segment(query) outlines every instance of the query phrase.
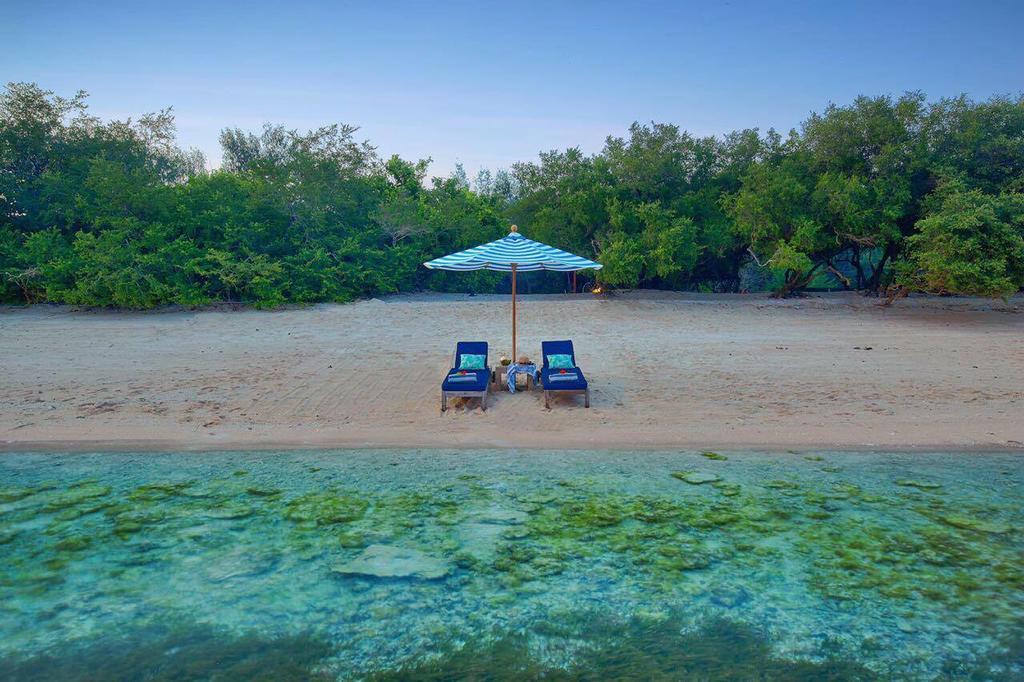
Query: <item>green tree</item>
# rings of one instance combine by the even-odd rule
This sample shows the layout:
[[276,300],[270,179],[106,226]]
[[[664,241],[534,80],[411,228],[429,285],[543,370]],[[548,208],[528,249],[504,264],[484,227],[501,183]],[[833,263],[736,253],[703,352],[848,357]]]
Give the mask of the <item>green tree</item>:
[[[201,153],[178,148],[171,108],[124,121],[104,121],[88,113],[85,92],[64,98],[30,83],[12,83],[0,92],[0,300],[133,307],[231,300],[267,307],[289,302],[338,301],[412,289],[507,291],[510,278],[495,272],[456,273],[428,272],[421,264],[428,259],[498,238],[516,221],[529,236],[604,262],[602,281],[624,287],[737,290],[745,262],[763,263],[774,272],[782,296],[835,277],[850,288],[878,291],[895,276],[904,290],[1005,295],[1020,286],[1020,198],[1024,189],[1024,98],[946,99],[927,105],[922,94],[858,99],[811,116],[785,140],[774,131],[743,130],[716,137],[698,137],[667,123],[633,124],[624,137],[609,137],[596,155],[575,148],[541,153],[537,160],[494,172],[481,171],[472,185],[460,166],[447,178],[428,178],[429,160],[381,159],[353,125],[333,124],[303,132],[269,124],[256,133],[229,127],[222,132],[223,167],[208,173]],[[566,285],[561,274],[536,273],[520,280],[525,289],[557,291]]]
[[737,233],[748,247],[757,265],[769,267],[783,278],[776,295],[785,296],[806,286],[817,271],[842,248],[818,214],[812,201],[815,185],[807,155],[794,150],[780,159],[754,165],[744,177],[742,189],[726,202]]
[[980,189],[965,189],[959,182],[944,185],[929,202],[931,210],[917,225],[918,232],[909,238],[910,256],[899,268],[898,281],[909,289],[942,294],[967,294],[989,296],[1009,296],[1024,287],[1024,195],[1007,193],[998,195],[985,194]]

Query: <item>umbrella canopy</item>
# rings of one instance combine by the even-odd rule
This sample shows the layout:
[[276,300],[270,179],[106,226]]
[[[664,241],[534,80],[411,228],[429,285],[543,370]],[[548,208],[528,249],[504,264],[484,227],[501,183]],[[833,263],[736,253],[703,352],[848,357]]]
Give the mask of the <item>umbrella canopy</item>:
[[548,270],[569,272],[586,269],[601,269],[601,264],[526,238],[519,233],[516,226],[512,226],[510,234],[501,239],[426,262],[425,267],[432,269],[464,271],[484,269],[503,271],[525,271]]
[[547,270],[569,272],[587,269],[601,269],[601,264],[523,237],[514,224],[509,234],[504,238],[423,263],[426,268],[457,271],[465,271],[485,269],[512,272],[512,358],[516,359],[516,271],[528,271]]

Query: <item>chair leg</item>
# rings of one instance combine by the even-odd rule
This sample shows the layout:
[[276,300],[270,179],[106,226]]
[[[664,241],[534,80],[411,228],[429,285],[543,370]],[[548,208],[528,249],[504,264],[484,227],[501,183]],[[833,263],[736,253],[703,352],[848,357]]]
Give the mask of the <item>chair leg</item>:
[[442,391],[441,406],[441,411],[442,413],[446,411],[447,409],[447,396],[446,392]]
[[486,411],[487,407],[487,393],[486,391],[482,394],[481,399],[481,403],[482,411]]
[[550,409],[549,400],[549,391],[545,390],[544,393],[544,401],[545,407],[546,409]]
[[589,408],[590,406],[590,393],[589,388],[587,388],[585,394],[585,408]]

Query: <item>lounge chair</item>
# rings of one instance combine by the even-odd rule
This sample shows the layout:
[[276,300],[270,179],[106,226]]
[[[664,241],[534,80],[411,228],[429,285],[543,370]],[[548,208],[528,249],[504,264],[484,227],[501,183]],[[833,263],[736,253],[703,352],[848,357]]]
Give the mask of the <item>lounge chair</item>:
[[[550,408],[549,398],[551,393],[580,394],[585,395],[585,407],[590,408],[590,395],[588,383],[582,371],[577,367],[572,341],[567,339],[558,341],[546,341],[542,342],[543,365],[541,371],[541,381],[544,391],[545,407]],[[552,367],[550,361],[554,355],[569,356],[569,362],[567,367]]]
[[[446,412],[448,397],[480,397],[482,410],[486,411],[487,396],[491,373],[487,359],[488,349],[488,342],[457,342],[453,363],[453,367],[446,376],[442,384],[441,411]],[[464,356],[483,356],[483,368],[463,367]],[[473,365],[471,361],[467,360],[466,365]]]

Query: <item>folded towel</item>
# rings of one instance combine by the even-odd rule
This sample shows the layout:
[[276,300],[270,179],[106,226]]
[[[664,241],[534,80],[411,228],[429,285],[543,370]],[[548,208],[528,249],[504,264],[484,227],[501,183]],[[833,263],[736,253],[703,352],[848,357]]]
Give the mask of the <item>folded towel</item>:
[[522,364],[518,363],[513,363],[508,368],[506,372],[506,383],[510,392],[515,394],[516,388],[516,375],[521,373],[532,377],[536,381],[539,374],[535,365],[531,363]]
[[556,374],[549,374],[547,380],[548,382],[552,383],[560,381],[575,381],[579,378],[578,374],[574,373],[560,373]]
[[468,374],[464,375],[456,374],[452,374],[448,376],[448,382],[477,382],[478,380],[475,374]]

